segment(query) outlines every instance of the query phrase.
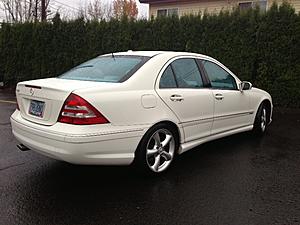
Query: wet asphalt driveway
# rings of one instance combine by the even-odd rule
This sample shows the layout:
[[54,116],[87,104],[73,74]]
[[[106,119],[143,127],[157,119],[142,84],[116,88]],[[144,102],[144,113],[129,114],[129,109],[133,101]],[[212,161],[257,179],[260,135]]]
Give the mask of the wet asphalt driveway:
[[[32,152],[21,152],[15,147],[17,143],[12,136],[9,121],[10,114],[14,111],[15,104],[7,102],[0,102],[0,225],[8,225],[15,224],[19,225],[36,224],[50,225],[101,224],[181,224],[199,224],[208,225],[212,224],[229,225],[269,225],[300,224],[300,110],[275,110],[274,121],[264,138],[259,139],[252,137],[250,133],[244,133],[205,144],[180,156],[169,172],[157,178],[142,177],[129,167],[76,166],[50,159]],[[0,90],[0,100],[14,100],[12,95],[4,94]]]

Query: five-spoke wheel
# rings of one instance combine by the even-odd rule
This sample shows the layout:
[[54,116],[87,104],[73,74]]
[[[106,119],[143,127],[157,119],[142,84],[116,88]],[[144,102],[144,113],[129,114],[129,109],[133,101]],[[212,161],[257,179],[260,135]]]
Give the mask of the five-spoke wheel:
[[264,106],[262,109],[261,117],[261,121],[260,126],[261,124],[261,130],[264,132],[266,128],[267,124],[267,114],[266,109]]
[[155,173],[159,173],[164,171],[170,166],[174,159],[178,146],[178,139],[177,134],[170,126],[163,124],[158,124],[150,129],[145,135],[142,140],[137,150],[136,155],[136,160],[137,164],[145,170],[149,172]]
[[174,156],[175,150],[175,141],[173,136],[171,132],[166,129],[160,129],[154,132],[154,133],[149,140],[147,145],[146,160],[149,167],[155,172],[160,172],[166,169],[172,161]]
[[265,104],[261,104],[257,112],[254,124],[253,132],[254,130],[255,134],[260,135],[264,134],[266,130],[268,123],[268,113],[267,108]]

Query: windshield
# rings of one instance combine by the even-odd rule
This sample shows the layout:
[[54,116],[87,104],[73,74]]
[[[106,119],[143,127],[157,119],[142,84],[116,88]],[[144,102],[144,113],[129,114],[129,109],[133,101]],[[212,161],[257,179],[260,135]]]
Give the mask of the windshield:
[[118,56],[111,55],[109,56],[103,56],[96,58],[84,63],[61,75],[58,77],[62,79],[81,80],[87,81],[106,82],[112,82],[116,83],[118,82],[122,82],[126,80],[138,70],[150,57],[134,56],[124,56],[116,55]]

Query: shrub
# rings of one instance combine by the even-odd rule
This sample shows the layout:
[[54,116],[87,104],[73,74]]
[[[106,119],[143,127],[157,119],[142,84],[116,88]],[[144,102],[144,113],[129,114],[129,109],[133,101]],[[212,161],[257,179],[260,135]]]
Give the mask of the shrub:
[[72,21],[61,21],[58,16],[50,23],[1,24],[0,33],[0,74],[6,86],[15,85],[18,81],[56,76],[78,64],[98,55],[111,52],[131,50],[161,50],[188,51],[206,54],[218,59],[227,66],[243,80],[248,80],[258,87],[269,91],[273,97],[275,105],[294,107],[300,106],[300,52],[300,14],[296,14],[293,8],[284,2],[281,6],[275,4],[265,13],[260,12],[258,8],[245,11],[237,9],[230,13],[225,11],[217,15],[189,15],[181,17],[162,17],[155,19],[134,21],[124,18],[120,20],[102,21],[86,21],[79,19]]

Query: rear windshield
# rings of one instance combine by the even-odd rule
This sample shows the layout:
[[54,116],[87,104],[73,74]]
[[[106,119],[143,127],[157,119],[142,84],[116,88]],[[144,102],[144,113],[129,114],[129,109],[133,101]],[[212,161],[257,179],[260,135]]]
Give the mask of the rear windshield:
[[115,83],[122,82],[126,80],[138,70],[145,62],[149,60],[149,57],[135,56],[129,56],[112,55],[108,56],[103,56],[96,58],[84,63],[61,75],[58,77],[62,79],[79,80],[89,81],[104,82],[111,82]]

